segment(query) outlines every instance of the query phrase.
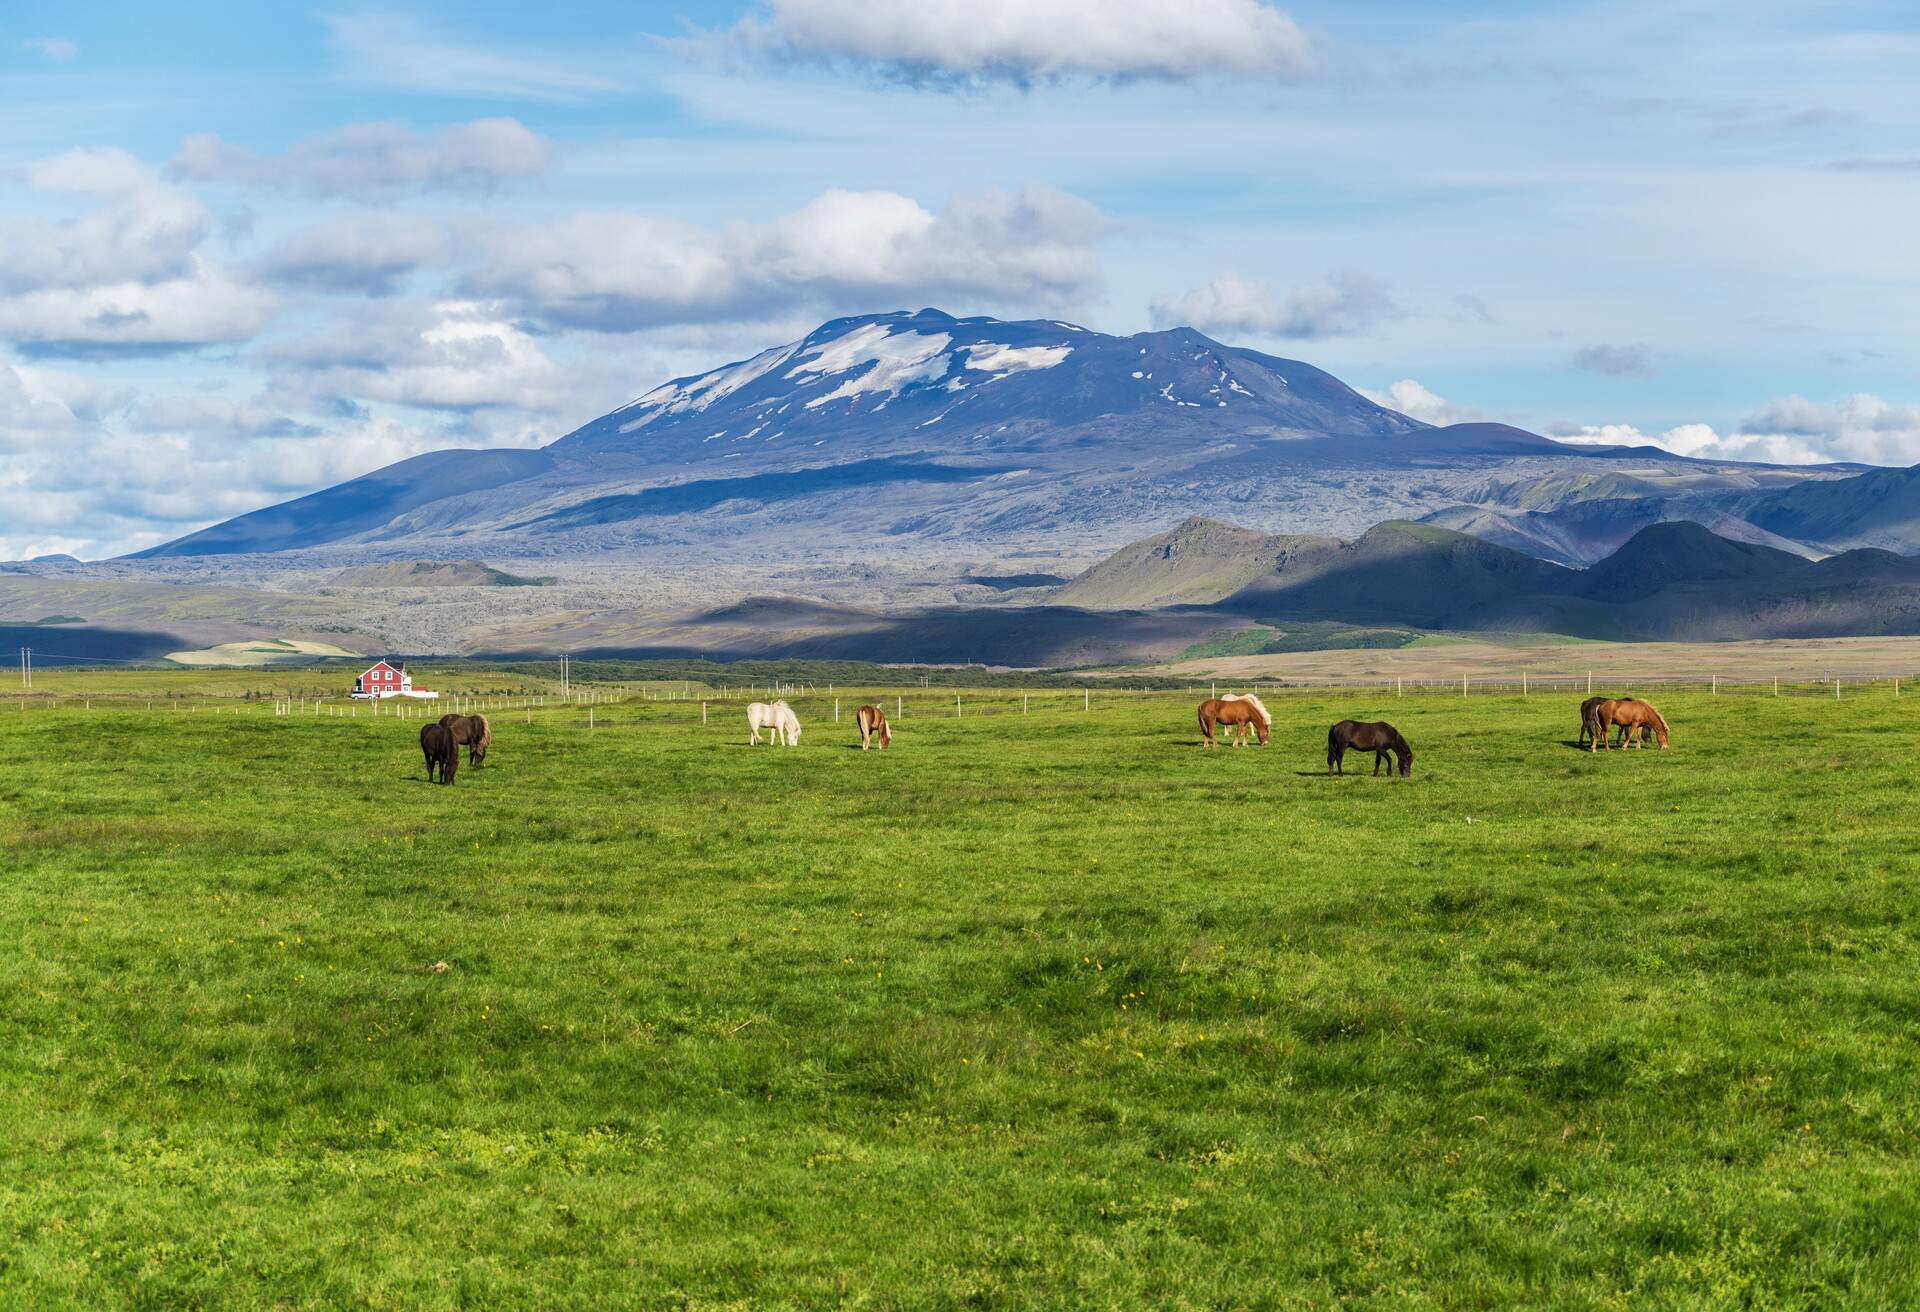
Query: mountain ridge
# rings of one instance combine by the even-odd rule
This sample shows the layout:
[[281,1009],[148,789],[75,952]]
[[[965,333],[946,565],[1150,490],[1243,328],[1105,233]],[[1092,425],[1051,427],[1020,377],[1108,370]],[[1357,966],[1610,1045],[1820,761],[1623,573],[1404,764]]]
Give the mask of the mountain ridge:
[[[323,551],[372,559],[573,556],[630,552],[759,559],[986,552],[1077,554],[1127,543],[1144,523],[1227,508],[1265,533],[1356,535],[1384,517],[1416,520],[1439,514],[1515,543],[1531,537],[1506,502],[1553,515],[1599,485],[1660,502],[1662,517],[1738,516],[1742,506],[1829,471],[1694,460],[1657,449],[1567,445],[1499,422],[1430,425],[1381,406],[1316,366],[1218,342],[1188,327],[1114,337],[1062,320],[961,319],[933,308],[834,318],[803,337],[705,372],[672,379],[537,449],[432,452],[196,531],[136,554],[140,558]],[[1543,549],[1580,564],[1621,537],[1616,529],[1551,528],[1538,521]]]

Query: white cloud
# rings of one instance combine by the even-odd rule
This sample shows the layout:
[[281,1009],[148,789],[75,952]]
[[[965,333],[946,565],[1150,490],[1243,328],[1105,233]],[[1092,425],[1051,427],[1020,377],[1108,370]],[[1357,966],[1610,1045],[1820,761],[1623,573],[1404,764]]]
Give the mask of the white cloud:
[[1423,422],[1441,426],[1478,421],[1485,418],[1482,413],[1471,408],[1457,405],[1437,395],[1416,380],[1402,379],[1379,391],[1363,388],[1356,389],[1369,400]]
[[1683,424],[1651,435],[1629,424],[1571,426],[1551,432],[1560,441],[1583,444],[1654,445],[1678,454],[1703,458],[1798,464],[1846,461],[1893,466],[1920,464],[1920,406],[1896,406],[1874,395],[1856,394],[1834,402],[1815,402],[1796,395],[1775,399],[1725,435],[1704,423]]
[[472,295],[505,299],[519,312],[562,326],[620,331],[656,325],[766,316],[805,304],[869,311],[876,304],[948,296],[1059,308],[1088,293],[1100,281],[1101,269],[1093,244],[1106,222],[1086,202],[1043,187],[1015,193],[994,191],[955,200],[937,215],[908,197],[889,192],[830,190],[798,210],[769,222],[714,230],[627,212],[581,214],[539,226],[500,231],[488,240],[465,284]]
[[78,216],[54,219],[31,214],[0,221],[0,335],[31,355],[76,355],[168,351],[244,339],[256,330],[268,305],[265,296],[232,280],[198,253],[213,227],[209,214],[195,199],[166,184],[132,156],[117,150],[72,151],[31,165],[22,172],[27,186],[45,194],[79,197],[95,204]]
[[60,550],[89,557],[134,551],[214,522],[343,481],[413,455],[452,447],[531,446],[552,435],[515,413],[480,421],[464,413],[415,422],[368,412],[324,423],[299,418],[265,395],[238,401],[217,393],[147,394],[105,390],[81,376],[0,367],[0,477],[0,560]]
[[1298,78],[1309,74],[1317,64],[1312,41],[1286,14],[1259,0],[914,0],[910,3],[875,3],[871,0],[766,0],[761,10],[732,28],[733,41],[751,53],[776,59],[861,67],[910,81],[978,83],[998,80],[1022,85],[1080,77],[1103,79],[1183,79],[1213,74]]
[[0,295],[117,281],[147,281],[178,277],[190,271],[193,254],[211,230],[210,216],[196,200],[162,183],[133,156],[118,150],[76,150],[30,165],[22,173],[28,186],[41,192],[85,198],[99,204],[82,215],[57,220],[29,214],[0,220]]
[[430,90],[463,97],[484,96],[561,103],[576,102],[623,89],[622,80],[593,67],[606,56],[554,55],[519,46],[508,49],[488,48],[431,31],[409,15],[366,13],[349,15],[321,15],[349,79],[399,88],[413,95]]
[[352,215],[331,220],[295,232],[266,251],[253,265],[259,276],[273,284],[319,291],[381,296],[394,294],[416,270],[441,258],[446,245],[437,223],[393,215]]
[[22,48],[52,62],[62,63],[70,61],[77,57],[81,49],[72,39],[56,36],[27,38],[20,43]]
[[1360,274],[1344,273],[1323,282],[1298,286],[1283,299],[1270,285],[1227,272],[1182,295],[1156,297],[1149,309],[1156,328],[1189,326],[1208,333],[1239,333],[1303,339],[1322,338],[1363,332],[1400,314],[1398,307],[1383,285]]
[[383,402],[423,409],[466,410],[488,406],[535,412],[560,407],[573,392],[572,375],[545,355],[537,339],[482,304],[446,301],[438,304],[357,308],[320,332],[303,332],[298,340],[262,352],[278,392],[297,397],[311,407],[335,400]]
[[320,196],[375,196],[429,189],[486,189],[545,173],[553,165],[553,144],[512,118],[500,117],[454,125],[428,135],[391,122],[352,124],[296,142],[279,154],[261,154],[206,133],[186,138],[168,169],[173,176],[198,181],[235,183],[276,188]]
[[1615,377],[1652,377],[1657,373],[1649,348],[1640,344],[1616,345],[1601,343],[1577,349],[1570,358],[1573,367],[1587,371]]

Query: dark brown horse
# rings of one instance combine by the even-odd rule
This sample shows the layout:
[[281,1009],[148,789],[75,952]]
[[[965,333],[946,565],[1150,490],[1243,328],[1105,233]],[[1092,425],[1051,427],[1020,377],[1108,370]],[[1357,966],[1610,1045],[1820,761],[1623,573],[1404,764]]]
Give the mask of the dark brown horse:
[[423,726],[420,735],[420,743],[426,763],[428,782],[435,782],[437,768],[439,784],[454,784],[458,766],[458,747],[450,730],[446,726],[436,723]]
[[1216,726],[1227,726],[1230,732],[1238,731],[1235,746],[1243,745],[1245,727],[1251,725],[1255,731],[1261,744],[1265,746],[1269,742],[1270,720],[1259,702],[1249,699],[1208,699],[1200,704],[1197,712],[1205,746],[1216,746],[1215,732]]
[[[1577,745],[1586,745],[1596,731],[1595,711],[1604,702],[1618,699],[1601,696],[1592,696],[1581,702],[1580,711],[1581,729]],[[1623,745],[1627,740],[1629,730],[1623,726],[1621,730],[1619,742]]]
[[1670,739],[1668,726],[1661,714],[1650,704],[1640,699],[1611,699],[1602,701],[1594,708],[1593,719],[1598,731],[1588,750],[1603,747],[1611,751],[1611,746],[1607,741],[1614,725],[1626,727],[1628,746],[1644,747],[1644,731],[1652,729],[1662,751],[1668,748]]
[[469,764],[476,767],[483,763],[490,746],[490,727],[485,715],[463,715],[455,713],[442,716],[438,723],[452,733],[456,744],[469,746]]
[[862,742],[862,750],[867,750],[877,736],[880,750],[884,750],[891,742],[890,726],[880,707],[873,705],[863,705],[856,711],[856,719]]
[[1327,759],[1329,773],[1344,773],[1343,761],[1346,750],[1372,751],[1375,755],[1375,776],[1387,762],[1389,752],[1397,758],[1399,775],[1409,776],[1414,753],[1410,746],[1397,729],[1385,722],[1360,723],[1344,719],[1330,728],[1328,739]]

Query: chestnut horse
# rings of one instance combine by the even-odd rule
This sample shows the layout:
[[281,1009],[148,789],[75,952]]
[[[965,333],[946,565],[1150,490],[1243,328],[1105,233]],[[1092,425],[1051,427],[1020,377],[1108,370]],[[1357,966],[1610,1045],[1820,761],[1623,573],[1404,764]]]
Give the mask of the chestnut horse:
[[434,782],[437,767],[439,783],[451,785],[454,781],[458,765],[458,749],[451,731],[444,725],[436,723],[423,726],[419,737],[426,764],[428,782]]
[[1249,699],[1208,699],[1200,704],[1197,712],[1205,746],[1216,746],[1215,729],[1218,724],[1228,726],[1230,733],[1238,732],[1235,746],[1244,745],[1245,726],[1252,725],[1262,746],[1269,742],[1270,722],[1262,706],[1257,701]]
[[1644,732],[1651,727],[1662,751],[1669,747],[1669,729],[1663,718],[1651,704],[1639,699],[1610,699],[1601,701],[1593,710],[1593,722],[1597,730],[1594,740],[1589,746],[1590,752],[1600,747],[1612,748],[1607,740],[1611,735],[1611,728],[1617,725],[1627,728],[1627,746],[1644,747]]
[[1385,722],[1361,723],[1343,719],[1329,729],[1327,759],[1329,773],[1344,773],[1343,760],[1346,750],[1373,751],[1375,755],[1374,775],[1378,775],[1390,752],[1398,758],[1398,773],[1404,777],[1410,775],[1413,750],[1397,729]]
[[[1271,729],[1271,714],[1255,694],[1229,694],[1223,695],[1220,700],[1224,702],[1242,701],[1250,704],[1258,710],[1261,716],[1265,718]],[[1235,745],[1240,745],[1247,736],[1249,726],[1244,724],[1235,729]]]
[[862,740],[862,751],[867,750],[877,735],[881,751],[885,749],[891,742],[890,726],[882,710],[876,705],[863,705],[856,711],[856,720]]
[[[1586,745],[1595,730],[1594,712],[1597,707],[1609,700],[1621,700],[1600,696],[1592,696],[1581,702],[1580,711],[1581,727],[1577,745]],[[1623,744],[1627,741],[1628,729],[1621,726],[1620,743]]]
[[438,723],[452,733],[456,745],[467,745],[469,749],[469,764],[476,767],[483,763],[490,746],[490,727],[485,715],[463,715],[455,713],[442,716]]

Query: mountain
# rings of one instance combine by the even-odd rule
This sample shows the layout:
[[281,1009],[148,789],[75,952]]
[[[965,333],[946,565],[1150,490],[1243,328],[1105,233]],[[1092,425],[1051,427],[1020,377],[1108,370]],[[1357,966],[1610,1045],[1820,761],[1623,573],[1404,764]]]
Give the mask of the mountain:
[[141,553],[156,558],[304,551],[338,561],[645,553],[649,559],[773,559],[1085,553],[1120,546],[1145,524],[1225,511],[1260,532],[1357,534],[1386,517],[1414,518],[1481,501],[1498,513],[1510,496],[1551,509],[1590,486],[1620,498],[1732,496],[1773,490],[1821,471],[1690,461],[1648,448],[1569,446],[1499,423],[1430,426],[1380,406],[1314,366],[1216,342],[1189,328],[1114,337],[1062,321],[960,318],[931,309],[834,319],[799,340],[702,374],[674,379],[538,450],[443,451],[413,458],[305,497],[243,515]]
[[332,582],[335,586],[369,588],[406,587],[512,587],[541,586],[551,580],[520,577],[493,568],[475,560],[441,561],[416,560],[364,565],[347,569],[334,576]]
[[1051,594],[1057,604],[1097,609],[1125,609],[1214,602],[1299,561],[1322,557],[1342,547],[1338,539],[1309,535],[1269,535],[1196,515],[1168,532],[1129,545]]
[[1735,511],[1750,522],[1779,535],[1835,551],[1858,546],[1912,552],[1920,543],[1920,464],[1910,468],[1875,470],[1847,479],[1803,483],[1750,498]]
[[[1228,591],[1251,557],[1228,525],[1209,524],[1207,534],[1186,533],[1185,577],[1215,580],[1213,586],[1188,588],[1182,598],[1227,614],[1277,622],[1306,619],[1468,631],[1551,632],[1591,638],[1687,640],[1920,633],[1920,559],[1864,548],[1811,563],[1796,554],[1716,535],[1698,524],[1668,521],[1647,526],[1589,570],[1567,569],[1437,526],[1385,521],[1354,541],[1294,554],[1254,580]],[[1129,578],[1150,591],[1160,573],[1154,552],[1171,534],[1132,543],[1087,572],[1107,595],[1124,595]]]
[[1719,536],[1697,523],[1679,521],[1651,525],[1637,533],[1614,553],[1581,574],[1573,591],[1600,601],[1639,601],[1675,585],[1741,586],[1776,581],[1807,568],[1807,560],[1794,554]]
[[1239,589],[1221,603],[1228,610],[1362,623],[1387,622],[1434,628],[1458,627],[1475,607],[1514,596],[1559,590],[1569,571],[1465,534],[1416,523],[1389,520],[1327,553],[1287,562],[1282,568]]

